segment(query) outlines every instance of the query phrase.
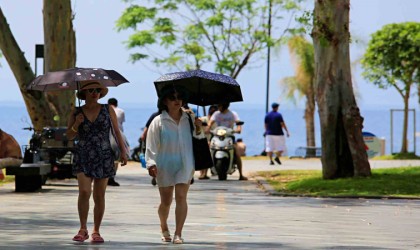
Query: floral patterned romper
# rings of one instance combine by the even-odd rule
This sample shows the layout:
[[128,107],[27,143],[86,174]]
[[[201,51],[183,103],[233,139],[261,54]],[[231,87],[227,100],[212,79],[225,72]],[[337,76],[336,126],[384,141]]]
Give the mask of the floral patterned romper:
[[[101,105],[101,109],[95,121],[90,122],[84,114],[84,121],[79,125],[78,130],[79,141],[75,147],[73,170],[73,174],[76,175],[82,171],[86,176],[94,178],[105,178],[114,177],[116,173],[114,166],[114,158],[111,147],[109,138],[111,126],[111,122],[108,105]],[[83,112],[81,108],[77,108],[75,115]]]

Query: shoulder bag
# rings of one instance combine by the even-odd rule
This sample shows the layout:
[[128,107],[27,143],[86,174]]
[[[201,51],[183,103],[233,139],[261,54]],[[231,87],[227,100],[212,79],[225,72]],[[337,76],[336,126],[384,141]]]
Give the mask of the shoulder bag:
[[[119,146],[118,140],[115,132],[115,128],[113,126],[111,118],[109,116],[110,120],[110,123],[111,127],[109,135],[110,143],[112,151],[114,158],[115,161],[119,160],[121,156],[121,152]],[[127,140],[125,136],[121,130],[120,129],[120,133],[123,139],[125,148],[126,150],[127,158],[128,158],[130,150],[130,148]],[[108,111],[108,104],[106,107]]]
[[190,126],[192,134],[192,140],[193,153],[195,161],[195,170],[197,171],[210,168],[213,167],[213,161],[211,156],[210,149],[208,143],[207,138],[205,137],[201,139],[196,138],[193,136],[194,132],[194,128],[190,114],[187,114],[188,116]]

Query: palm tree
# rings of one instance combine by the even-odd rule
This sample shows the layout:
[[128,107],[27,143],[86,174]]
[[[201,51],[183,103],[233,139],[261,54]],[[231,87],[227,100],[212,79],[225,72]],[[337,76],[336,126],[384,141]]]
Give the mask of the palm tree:
[[[315,127],[314,123],[315,103],[314,76],[315,76],[314,53],[314,46],[302,36],[294,36],[288,40],[288,46],[295,72],[295,76],[291,77],[287,77],[281,80],[281,84],[286,98],[296,103],[296,95],[299,98],[306,97],[304,117],[306,125],[306,141],[307,147],[315,147]],[[314,155],[313,151],[310,155]]]

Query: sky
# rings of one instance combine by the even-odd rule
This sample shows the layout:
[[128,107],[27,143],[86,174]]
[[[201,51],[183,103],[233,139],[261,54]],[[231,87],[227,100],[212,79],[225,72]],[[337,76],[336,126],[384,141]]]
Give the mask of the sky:
[[[150,66],[140,63],[133,64],[127,60],[131,51],[126,48],[124,44],[130,34],[129,31],[117,32],[115,28],[116,21],[128,5],[121,0],[72,0],[72,7],[75,14],[75,19],[73,23],[76,34],[77,67],[93,67],[117,70],[131,82],[110,89],[108,96],[119,98],[120,106],[129,105],[155,104],[157,100],[153,83],[161,75]],[[420,0],[351,0],[350,19],[350,26],[351,34],[354,40],[350,47],[351,61],[358,61],[362,56],[372,33],[380,29],[386,24],[413,21],[420,22]],[[18,44],[34,70],[35,60],[35,44],[43,44],[42,0],[0,0],[0,6],[9,24]],[[361,76],[362,71],[360,66],[356,66],[353,72],[353,80],[358,92],[358,104],[361,109],[390,108],[403,108],[402,98],[395,89],[382,90],[367,82]],[[258,108],[265,108],[266,102],[266,74],[267,70],[264,58],[257,64],[259,66],[244,70],[237,79],[241,87],[244,102],[239,105],[248,105]],[[295,106],[282,98],[279,80],[294,74],[286,47],[279,50],[272,50],[269,91],[269,103],[276,101],[281,103],[283,108],[294,108]],[[4,57],[0,59],[0,106],[6,103],[23,105],[23,100],[14,77]],[[410,108],[418,108],[418,97],[413,93],[410,104]],[[39,67],[42,63],[42,59],[38,59],[38,74],[42,74]],[[314,2],[309,0],[307,9],[311,10]],[[303,102],[299,102],[297,108],[304,108]],[[159,71],[166,73],[164,68]]]

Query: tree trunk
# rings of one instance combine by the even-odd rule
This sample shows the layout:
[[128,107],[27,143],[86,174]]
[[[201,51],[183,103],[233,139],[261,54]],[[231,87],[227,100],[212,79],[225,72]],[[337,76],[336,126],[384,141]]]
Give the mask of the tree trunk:
[[[70,0],[64,1],[56,1],[44,0],[43,12],[44,26],[44,38],[45,48],[44,52],[45,64],[45,71],[47,72],[60,70],[74,67],[76,59],[75,43],[76,45],[75,34],[72,24],[72,19],[73,19]],[[75,103],[75,96],[73,91],[56,91],[54,92],[47,92],[47,98],[51,108],[57,116],[56,117],[57,126],[66,126],[68,114],[69,114]]]
[[315,124],[314,120],[315,108],[315,97],[313,85],[313,81],[312,80],[311,87],[308,88],[308,92],[306,94],[306,98],[307,100],[305,106],[305,113],[306,133],[307,137],[306,139],[306,143],[307,147],[314,147],[316,146],[315,133]]
[[371,176],[371,171],[362,135],[363,121],[354,97],[351,76],[349,49],[349,11],[350,5],[349,0],[315,0],[314,25],[312,36],[314,41],[315,55],[315,79],[316,97],[320,118],[321,128],[323,179],[329,179],[357,176]]
[[408,117],[409,101],[411,85],[413,84],[406,84],[407,87],[405,93],[404,97],[404,102],[403,121],[403,127],[402,140],[402,144],[401,148],[400,153],[408,153],[408,144],[407,140],[408,126]]
[[[53,125],[53,119],[54,113],[50,110],[48,102],[42,92],[36,91],[27,91],[26,87],[35,77],[29,63],[25,58],[24,54],[19,47],[12,33],[5,17],[0,7],[0,48],[14,75],[22,95],[32,123],[36,130],[40,130],[44,126]],[[12,82],[7,84],[13,84]]]
[[[53,93],[46,94],[39,91],[27,91],[25,87],[36,77],[29,63],[26,59],[23,52],[20,48],[15,39],[4,15],[0,7],[0,48],[14,75],[24,100],[29,115],[33,125],[36,130],[40,130],[45,126],[63,126],[67,124],[67,118],[70,109],[74,104],[74,93],[70,92],[57,94]],[[44,25],[45,33],[45,63],[47,71],[74,67],[75,63],[75,36],[72,27],[72,17],[71,13],[70,0],[64,1],[44,1],[44,21],[49,23]],[[58,121],[53,120],[58,117]]]

